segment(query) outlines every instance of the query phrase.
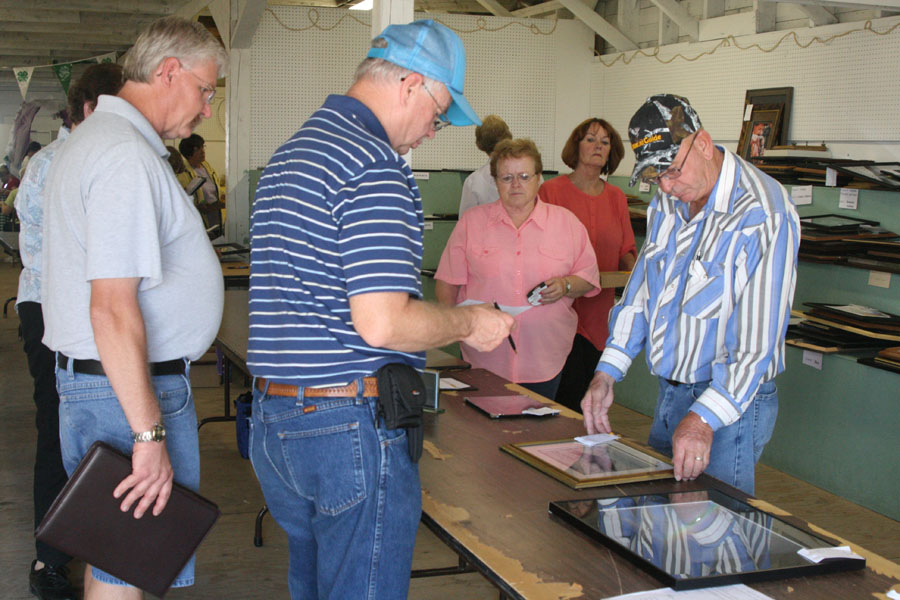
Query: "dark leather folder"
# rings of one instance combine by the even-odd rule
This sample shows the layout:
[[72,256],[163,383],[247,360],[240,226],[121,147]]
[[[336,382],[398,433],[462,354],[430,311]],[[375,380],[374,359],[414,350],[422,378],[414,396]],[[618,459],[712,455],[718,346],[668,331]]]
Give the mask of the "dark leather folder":
[[149,510],[140,520],[133,517],[133,510],[123,513],[119,507],[122,500],[113,498],[112,492],[119,483],[131,473],[131,459],[103,442],[94,442],[34,533],[37,539],[157,596],[162,597],[218,518],[219,510],[215,504],[178,484],[174,485],[170,499],[162,513],[155,518]]

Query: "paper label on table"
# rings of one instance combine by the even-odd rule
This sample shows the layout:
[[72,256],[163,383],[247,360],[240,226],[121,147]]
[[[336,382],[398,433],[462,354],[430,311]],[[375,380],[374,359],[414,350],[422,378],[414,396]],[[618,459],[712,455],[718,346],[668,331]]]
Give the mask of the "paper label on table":
[[869,271],[868,285],[887,289],[890,288],[891,278],[891,273],[879,271]]
[[653,590],[630,593],[609,598],[606,600],[732,600],[774,600],[769,596],[742,584],[733,585],[675,592],[672,588],[662,588]]
[[823,357],[822,353],[817,352],[808,350],[803,350],[802,362],[803,364],[814,368],[822,371],[822,365]]
[[424,224],[424,229],[427,230],[433,230],[434,228],[434,223],[431,221],[426,221]]
[[595,434],[575,437],[574,440],[586,446],[593,446],[609,442],[619,438],[621,436],[611,433],[599,433]]
[[837,183],[837,171],[831,168],[826,168],[826,181],[825,185],[829,187],[835,187]]
[[522,414],[526,415],[541,416],[545,416],[558,415],[560,410],[545,406],[540,408],[530,408],[522,410]]
[[639,192],[646,193],[644,192],[649,192],[651,188],[650,183],[642,181],[641,181],[639,185]]
[[858,189],[842,188],[840,191],[839,208],[849,210],[857,210],[858,204],[858,197],[859,191]]
[[887,592],[887,598],[891,600],[900,600],[900,592],[897,591],[892,589]]
[[426,172],[416,171],[418,172],[413,172],[414,179],[419,180],[429,180],[430,176],[430,172]]
[[753,104],[747,104],[745,107],[744,118],[743,116],[743,121],[748,121],[751,119],[752,115],[753,108]]
[[[514,317],[534,307],[530,305],[520,306],[512,306],[500,304],[499,306],[500,310]],[[492,304],[492,302],[487,302],[482,300],[472,299],[467,299],[457,305],[458,306],[465,306],[479,304]]]
[[791,197],[795,205],[807,205],[812,204],[813,186],[811,185],[807,185],[803,186],[792,186]]
[[439,382],[439,388],[442,390],[454,390],[470,388],[471,386],[468,384],[459,380],[449,377],[442,377]]
[[851,551],[848,546],[813,549],[802,548],[797,551],[800,555],[815,563],[819,563],[823,560],[836,558],[865,560],[863,557]]

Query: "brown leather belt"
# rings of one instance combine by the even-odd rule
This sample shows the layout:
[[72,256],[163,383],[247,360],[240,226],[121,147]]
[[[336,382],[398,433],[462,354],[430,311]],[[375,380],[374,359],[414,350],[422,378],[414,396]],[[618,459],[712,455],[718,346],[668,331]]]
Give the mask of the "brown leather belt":
[[[304,387],[303,397],[326,398],[335,398],[356,397],[358,392],[358,386],[356,381],[346,386],[320,388],[312,387]],[[277,396],[298,397],[299,393],[299,386],[269,382],[263,378],[256,378],[256,386],[259,391],[265,391],[269,394]],[[363,397],[378,397],[377,379],[373,377],[364,377]]]

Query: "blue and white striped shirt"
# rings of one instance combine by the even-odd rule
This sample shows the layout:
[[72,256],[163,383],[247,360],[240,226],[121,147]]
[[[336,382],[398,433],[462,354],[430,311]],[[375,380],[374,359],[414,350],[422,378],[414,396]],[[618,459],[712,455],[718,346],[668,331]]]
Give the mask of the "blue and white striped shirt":
[[645,344],[648,367],[654,375],[687,383],[712,381],[691,408],[715,430],[737,421],[752,401],[760,384],[784,370],[784,342],[796,281],[797,254],[800,237],[799,219],[786,189],[757,168],[723,148],[723,169],[705,207],[689,221],[686,204],[658,191],[649,208],[647,236],[621,300],[610,312],[610,336],[597,368],[620,381]]
[[387,362],[404,362],[418,368],[424,368],[424,353],[407,353],[369,346],[353,327],[348,299],[353,295],[380,292],[402,292],[421,299],[420,276],[424,222],[419,191],[408,165],[391,147],[381,123],[365,105],[351,97],[331,95],[294,136],[273,154],[259,181],[251,221],[251,257],[248,368],[254,376],[304,386],[345,385],[359,377],[370,375]]

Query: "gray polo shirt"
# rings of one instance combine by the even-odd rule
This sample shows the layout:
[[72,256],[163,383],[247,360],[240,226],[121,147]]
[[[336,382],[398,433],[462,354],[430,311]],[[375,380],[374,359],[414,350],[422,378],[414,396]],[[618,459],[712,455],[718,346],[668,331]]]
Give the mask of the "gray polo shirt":
[[138,299],[145,324],[149,359],[152,363],[181,357],[198,358],[209,348],[221,321],[224,292],[221,269],[198,212],[179,183],[166,159],[168,154],[161,139],[143,115],[127,101],[113,96],[100,96],[96,111],[75,129],[49,169],[44,210],[42,303],[45,323],[44,343],[51,349],[79,359],[99,359],[90,319],[90,282],[95,279],[118,278],[139,278]]

